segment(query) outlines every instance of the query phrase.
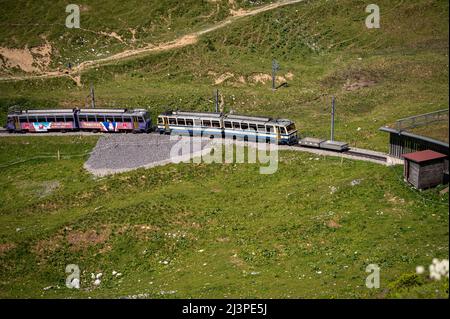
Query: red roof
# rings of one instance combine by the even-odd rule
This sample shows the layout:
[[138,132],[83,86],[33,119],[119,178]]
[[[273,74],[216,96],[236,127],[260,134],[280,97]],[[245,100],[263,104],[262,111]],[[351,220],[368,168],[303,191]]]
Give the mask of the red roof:
[[419,163],[437,159],[439,159],[447,157],[447,155],[443,154],[430,150],[423,150],[425,151],[420,151],[411,153],[403,154],[403,158]]

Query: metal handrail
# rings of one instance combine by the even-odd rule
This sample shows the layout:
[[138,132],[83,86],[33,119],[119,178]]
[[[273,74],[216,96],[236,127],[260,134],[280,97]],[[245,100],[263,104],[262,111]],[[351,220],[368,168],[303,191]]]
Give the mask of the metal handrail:
[[[445,109],[432,112],[414,116],[404,118],[396,121],[396,127],[399,132],[408,128],[413,128],[423,126],[432,123],[444,120],[448,120],[449,113],[449,109]],[[404,125],[405,123],[409,123],[409,125]]]

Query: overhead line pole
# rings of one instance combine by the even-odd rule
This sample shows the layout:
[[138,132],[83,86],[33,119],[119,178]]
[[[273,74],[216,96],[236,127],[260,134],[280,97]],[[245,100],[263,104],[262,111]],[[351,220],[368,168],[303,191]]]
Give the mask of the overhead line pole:
[[331,136],[330,140],[333,141],[334,141],[334,134],[335,110],[335,98],[336,97],[332,96],[332,100],[331,115]]
[[95,101],[94,88],[92,84],[90,89],[91,101],[91,108],[95,108]]

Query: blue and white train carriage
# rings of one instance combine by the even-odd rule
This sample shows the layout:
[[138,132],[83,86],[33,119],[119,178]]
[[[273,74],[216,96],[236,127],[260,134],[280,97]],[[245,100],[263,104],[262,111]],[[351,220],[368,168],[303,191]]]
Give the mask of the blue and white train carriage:
[[230,114],[174,111],[161,114],[158,117],[158,131],[162,134],[174,134],[196,136],[219,137],[223,137],[243,140],[272,142],[280,144],[288,144],[290,145],[298,143],[297,131],[295,125],[292,121],[285,119],[275,119],[263,117],[258,117]]

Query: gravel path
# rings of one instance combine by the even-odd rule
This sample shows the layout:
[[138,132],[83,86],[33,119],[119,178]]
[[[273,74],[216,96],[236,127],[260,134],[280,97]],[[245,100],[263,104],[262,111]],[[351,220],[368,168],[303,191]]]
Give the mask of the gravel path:
[[180,143],[191,147],[191,151],[190,156],[197,156],[209,151],[209,148],[205,147],[209,140],[203,140],[198,151],[193,151],[189,140],[184,140],[181,142],[174,137],[168,135],[150,134],[106,134],[101,137],[84,166],[88,171],[97,176],[102,176],[129,171],[139,168],[148,168],[167,164],[172,162],[171,155],[171,149],[175,144]]

